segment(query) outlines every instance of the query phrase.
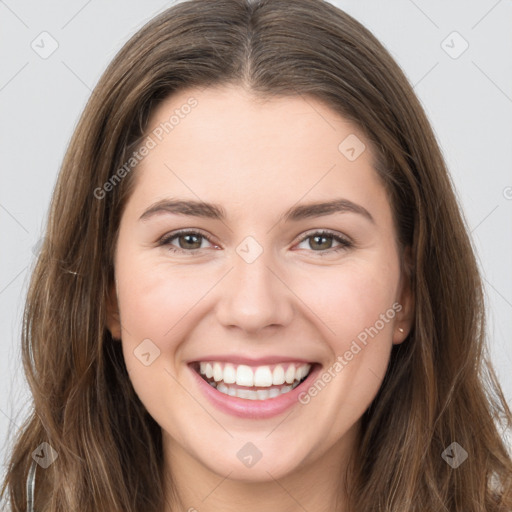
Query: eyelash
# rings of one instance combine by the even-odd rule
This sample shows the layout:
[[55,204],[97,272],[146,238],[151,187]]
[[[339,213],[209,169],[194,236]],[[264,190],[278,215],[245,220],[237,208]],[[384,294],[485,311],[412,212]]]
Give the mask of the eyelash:
[[[315,236],[320,236],[334,239],[334,240],[342,245],[336,248],[330,248],[325,250],[313,251],[321,256],[328,254],[336,253],[340,251],[345,250],[353,246],[353,243],[347,239],[333,232],[326,230],[320,230],[307,233],[298,243],[300,244],[306,240]],[[184,235],[198,235],[202,238],[206,239],[211,244],[216,245],[209,237],[199,231],[187,230],[177,231],[161,238],[158,242],[158,246],[168,246],[169,250],[174,253],[190,253],[194,254],[203,249],[194,249],[188,250],[172,246],[171,243],[174,239]]]

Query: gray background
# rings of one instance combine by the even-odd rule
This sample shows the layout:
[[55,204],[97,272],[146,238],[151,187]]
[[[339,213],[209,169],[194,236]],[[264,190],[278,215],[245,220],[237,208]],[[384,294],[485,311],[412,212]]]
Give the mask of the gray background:
[[[20,333],[22,309],[30,272],[34,263],[34,248],[41,238],[52,189],[68,142],[87,99],[105,67],[129,37],[148,20],[172,4],[164,1],[78,0],[66,1],[0,0],[0,165],[2,180],[0,191],[0,324],[2,328],[2,356],[0,360],[0,458],[2,462],[9,445],[8,430],[14,433],[21,424],[28,409],[28,389],[24,380],[20,357]],[[446,159],[473,238],[486,288],[491,355],[508,401],[512,404],[512,202],[512,0],[450,0],[340,1],[333,2],[367,26],[383,43],[402,67],[427,111]],[[54,44],[59,46],[51,55],[44,55]]]

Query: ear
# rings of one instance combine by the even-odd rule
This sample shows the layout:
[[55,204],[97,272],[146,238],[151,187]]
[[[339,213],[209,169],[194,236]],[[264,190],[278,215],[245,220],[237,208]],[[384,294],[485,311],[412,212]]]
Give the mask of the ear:
[[107,299],[107,316],[106,325],[112,336],[113,340],[121,340],[121,326],[119,310],[117,296],[117,292],[115,282],[113,282],[109,290],[109,293]]
[[393,340],[393,344],[399,344],[404,341],[412,330],[415,314],[415,297],[411,282],[414,269],[414,256],[412,252],[412,248],[408,246],[405,248],[403,256],[404,261],[403,270],[400,281],[399,295],[396,301],[401,305],[401,309],[397,311],[394,327]]

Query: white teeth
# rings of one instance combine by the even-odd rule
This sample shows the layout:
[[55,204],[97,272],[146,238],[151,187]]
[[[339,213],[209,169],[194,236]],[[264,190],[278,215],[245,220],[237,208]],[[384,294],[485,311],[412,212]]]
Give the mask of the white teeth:
[[272,388],[268,391],[269,393],[269,398],[273,398],[278,396],[282,393],[281,392],[278,388]]
[[221,393],[240,398],[254,400],[266,400],[270,398],[274,398],[282,394],[289,392],[295,386],[283,386],[279,388],[273,388],[266,390],[255,390],[235,388],[224,384],[221,382],[217,384],[212,383],[212,386],[216,388]]
[[240,398],[255,400],[257,400],[257,395],[256,391],[253,390],[239,389],[237,391],[237,396]]
[[236,372],[235,367],[231,364],[226,364],[224,368],[223,379],[224,383],[228,384],[232,384],[236,382]]
[[254,378],[252,369],[248,366],[244,365],[238,365],[236,373],[236,384],[242,386],[252,387],[254,384]]
[[282,365],[278,365],[274,368],[272,380],[273,385],[279,385],[284,384],[285,380],[285,373],[283,368]]
[[286,383],[290,384],[293,383],[295,376],[295,369],[293,365],[290,365],[287,370],[285,374],[285,379]]
[[265,400],[269,398],[269,390],[257,390],[256,392],[258,400]]
[[221,363],[214,363],[213,368],[213,377],[216,382],[223,380],[223,373],[222,366],[219,364]]
[[295,379],[298,380],[302,380],[307,374],[309,370],[307,370],[305,366],[300,366],[296,371]]
[[261,387],[268,387],[272,386],[273,381],[272,374],[268,366],[263,366],[257,368],[254,374],[254,386]]
[[[236,365],[228,363],[214,362],[199,362],[199,373],[209,379],[214,379],[209,383],[222,393],[243,398],[255,400],[265,400],[287,392],[296,387],[303,378],[307,376],[311,368],[310,364],[299,365],[295,363],[290,364],[284,369],[286,365],[280,364],[275,365],[272,370],[270,366],[266,365],[253,368],[247,365]],[[241,389],[229,386],[229,384],[234,384],[248,388],[253,387],[261,388],[266,387],[270,389],[263,389],[254,390],[248,389]]]
[[227,394],[228,390],[228,388],[225,384],[221,383],[219,383],[216,388],[219,391]]
[[222,383],[218,383],[216,389],[221,392],[232,396],[236,396],[236,389],[232,387],[229,387]]

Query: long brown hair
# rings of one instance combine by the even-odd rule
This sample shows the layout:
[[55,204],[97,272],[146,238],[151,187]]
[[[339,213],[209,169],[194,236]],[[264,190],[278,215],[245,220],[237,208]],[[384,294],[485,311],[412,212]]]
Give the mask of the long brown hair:
[[[414,326],[406,342],[394,346],[383,385],[363,418],[357,462],[350,488],[350,510],[361,512],[465,511],[512,511],[512,460],[496,426],[512,427],[512,416],[487,355],[483,289],[472,244],[436,139],[422,108],[403,72],[372,34],[348,14],[321,0],[191,0],[179,3],[157,16],[129,40],[103,74],[85,109],[67,150],[51,203],[46,236],[32,276],[25,309],[22,338],[23,365],[33,397],[33,412],[15,438],[2,491],[15,512],[27,510],[26,482],[34,460],[32,454],[45,441],[59,456],[47,469],[37,468],[34,506],[36,511],[162,512],[165,506],[161,430],[135,394],[125,367],[120,343],[115,343],[106,327],[107,299],[113,280],[113,251],[122,210],[133,186],[136,167],[104,194],[94,194],[118,172],[145,135],[149,115],[161,100],[180,89],[225,84],[241,85],[262,98],[296,95],[318,99],[360,128],[379,156],[376,169],[386,187],[402,251],[412,249],[413,265],[402,269],[411,276],[416,308]],[[467,452],[468,458],[456,469],[440,455],[455,442]]]

